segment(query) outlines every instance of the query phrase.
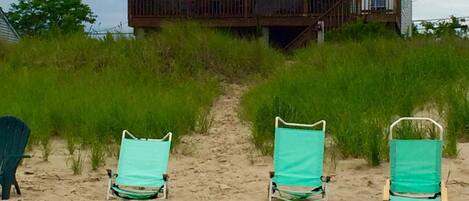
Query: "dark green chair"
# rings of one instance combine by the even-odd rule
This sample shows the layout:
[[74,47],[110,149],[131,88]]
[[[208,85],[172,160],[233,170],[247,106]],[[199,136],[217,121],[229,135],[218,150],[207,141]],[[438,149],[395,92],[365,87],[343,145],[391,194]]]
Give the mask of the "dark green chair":
[[0,184],[2,187],[2,200],[7,200],[10,196],[11,185],[15,185],[16,193],[21,194],[20,189],[18,183],[16,179],[16,171],[19,164],[22,158],[28,157],[24,155],[24,151],[29,139],[30,130],[24,122],[14,117],[7,116],[0,118]]

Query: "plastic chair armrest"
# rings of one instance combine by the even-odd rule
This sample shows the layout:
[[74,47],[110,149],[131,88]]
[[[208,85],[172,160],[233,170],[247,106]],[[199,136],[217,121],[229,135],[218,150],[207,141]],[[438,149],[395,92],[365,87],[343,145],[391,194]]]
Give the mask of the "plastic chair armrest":
[[330,175],[332,176],[321,176],[321,181],[327,183],[331,181],[334,176]]
[[114,178],[112,177],[117,177],[118,175],[114,173],[115,174],[113,174],[111,169],[106,169],[107,174],[110,179]]
[[269,174],[270,178],[273,178],[275,176],[275,172],[274,171],[270,171]]

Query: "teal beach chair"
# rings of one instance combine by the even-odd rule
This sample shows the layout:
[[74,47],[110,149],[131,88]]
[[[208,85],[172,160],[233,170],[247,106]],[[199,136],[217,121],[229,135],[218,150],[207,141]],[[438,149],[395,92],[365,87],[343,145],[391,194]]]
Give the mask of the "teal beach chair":
[[[268,200],[271,201],[273,197],[282,200],[307,199],[312,198],[326,200],[326,183],[330,181],[330,177],[323,176],[324,147],[326,122],[323,120],[313,124],[306,124],[288,123],[277,117],[275,121],[274,160],[274,172],[269,173],[271,180],[268,189]],[[322,130],[311,130],[315,127],[322,124]],[[279,123],[281,123],[289,128],[283,128],[279,127]]]
[[[443,127],[431,118],[406,117],[399,119],[392,124],[389,129],[390,153],[390,180],[387,180],[383,191],[383,201],[447,201],[447,190],[444,182],[441,181],[441,166],[443,135]],[[433,139],[413,140],[393,139],[393,130],[401,121],[427,121],[437,126],[439,131],[439,139],[431,140]]]
[[167,199],[168,195],[167,177],[167,169],[169,160],[169,156],[172,137],[172,133],[169,133],[161,139],[140,139],[135,137],[125,129],[122,135],[122,139],[119,156],[117,174],[113,174],[111,170],[107,170],[109,178],[107,199],[117,196],[126,199],[139,200],[152,199],[156,199],[160,198]]
[[14,117],[8,116],[0,118],[0,183],[2,195],[2,200],[8,200],[10,197],[10,191],[13,184],[16,190],[17,194],[21,194],[20,188],[16,179],[16,174],[17,168],[20,162],[24,158],[29,158],[30,156],[24,154],[25,148],[28,142],[30,130],[26,124],[22,121]]

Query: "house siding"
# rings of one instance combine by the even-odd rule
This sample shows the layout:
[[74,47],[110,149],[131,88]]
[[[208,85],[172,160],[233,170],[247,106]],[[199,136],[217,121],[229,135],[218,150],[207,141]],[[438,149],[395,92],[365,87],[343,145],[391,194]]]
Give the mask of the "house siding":
[[18,35],[11,25],[9,23],[4,13],[0,7],[0,39],[3,40],[10,42],[16,42],[19,40],[19,36]]

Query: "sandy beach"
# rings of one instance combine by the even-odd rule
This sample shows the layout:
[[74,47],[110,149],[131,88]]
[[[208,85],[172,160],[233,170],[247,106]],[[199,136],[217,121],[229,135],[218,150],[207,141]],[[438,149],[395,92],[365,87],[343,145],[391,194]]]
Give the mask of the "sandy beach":
[[[238,115],[240,97],[248,88],[233,84],[225,87],[225,91],[214,104],[211,113],[213,117],[213,123],[207,134],[194,133],[183,138],[181,144],[176,147],[170,157],[169,179],[170,200],[178,201],[193,200],[267,200],[268,173],[272,168],[272,157],[261,156],[252,145],[249,124],[241,120]],[[91,171],[89,162],[85,161],[85,168],[82,175],[74,176],[72,171],[67,165],[68,154],[65,141],[56,138],[52,143],[52,152],[47,163],[42,161],[40,149],[34,148],[32,152],[34,158],[26,159],[18,169],[17,176],[23,194],[19,197],[12,189],[11,200],[38,201],[73,200],[105,200],[108,180],[105,169],[116,169],[117,162],[115,157],[108,157],[105,166],[95,171]],[[363,201],[381,200],[383,183],[389,176],[389,166],[387,162],[377,167],[371,167],[362,159],[350,159],[338,160],[333,167],[330,163],[330,157],[326,156],[325,173],[336,175],[333,181],[329,184],[328,197],[330,201],[348,201],[352,200]],[[460,152],[456,159],[443,159],[443,177],[446,181],[449,169],[451,174],[448,180],[449,200],[454,201],[469,201],[469,143],[462,143],[457,146]]]

